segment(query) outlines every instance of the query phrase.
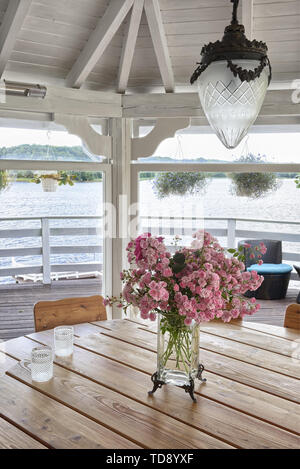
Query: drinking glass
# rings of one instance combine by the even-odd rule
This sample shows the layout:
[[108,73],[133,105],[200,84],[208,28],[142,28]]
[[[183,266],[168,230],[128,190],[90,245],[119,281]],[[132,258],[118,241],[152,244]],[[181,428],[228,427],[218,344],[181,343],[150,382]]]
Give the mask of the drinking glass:
[[31,356],[31,376],[33,381],[40,382],[45,382],[50,380],[53,376],[53,355],[52,348],[47,346],[39,346],[32,349]]
[[54,329],[55,354],[58,356],[63,357],[70,356],[73,352],[73,342],[74,330],[72,326],[59,326]]

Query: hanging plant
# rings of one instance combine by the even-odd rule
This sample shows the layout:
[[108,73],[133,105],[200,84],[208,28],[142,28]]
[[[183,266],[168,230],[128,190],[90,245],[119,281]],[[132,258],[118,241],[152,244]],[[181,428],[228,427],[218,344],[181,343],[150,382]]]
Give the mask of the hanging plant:
[[296,187],[300,189],[300,173],[295,180],[296,186]]
[[60,171],[60,172],[53,174],[52,173],[46,174],[35,175],[31,182],[38,184],[42,183],[43,188],[44,192],[55,192],[57,188],[58,185],[67,185],[73,186],[74,184],[73,180],[77,177],[73,175],[69,176],[65,171]]
[[[257,172],[258,173],[251,172],[253,173],[230,173],[228,176],[232,179],[231,189],[231,193],[239,197],[247,197],[255,199],[264,197],[270,193],[276,191],[280,186],[275,173]],[[264,156],[249,154],[236,160],[237,163],[246,163],[264,164]]]
[[206,176],[204,173],[198,172],[164,172],[162,173],[157,173],[154,180],[153,184],[153,188],[156,196],[160,199],[173,195],[177,195],[182,196],[189,194],[190,195],[194,195],[202,191],[205,187],[207,183]]
[[8,172],[5,170],[0,170],[0,192],[6,189],[9,185],[9,181]]

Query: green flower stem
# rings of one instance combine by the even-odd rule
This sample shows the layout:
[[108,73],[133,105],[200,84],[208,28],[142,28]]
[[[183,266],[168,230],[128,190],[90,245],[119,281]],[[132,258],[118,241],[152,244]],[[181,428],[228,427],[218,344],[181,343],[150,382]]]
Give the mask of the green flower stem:
[[179,370],[181,365],[188,375],[191,362],[192,354],[191,348],[192,330],[184,325],[184,318],[173,315],[172,314],[164,313],[160,323],[161,331],[165,341],[165,334],[169,333],[168,343],[166,349],[160,358],[163,367],[165,367],[171,356],[174,355],[176,364],[175,365]]

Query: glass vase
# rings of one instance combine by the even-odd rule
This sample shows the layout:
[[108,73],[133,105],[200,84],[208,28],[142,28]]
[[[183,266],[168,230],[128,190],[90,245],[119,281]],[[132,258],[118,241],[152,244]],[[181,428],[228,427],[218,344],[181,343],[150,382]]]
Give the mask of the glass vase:
[[170,317],[166,316],[160,316],[157,338],[157,377],[160,382],[166,384],[171,384],[182,387],[189,386],[194,379],[199,375],[199,324],[194,322],[189,326],[185,325],[182,317]]

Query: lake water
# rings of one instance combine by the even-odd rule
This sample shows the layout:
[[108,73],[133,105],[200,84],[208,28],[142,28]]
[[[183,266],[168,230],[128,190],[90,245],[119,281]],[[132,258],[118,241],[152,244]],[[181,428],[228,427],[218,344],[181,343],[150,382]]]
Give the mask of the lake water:
[[[161,200],[156,199],[152,186],[152,181],[140,181],[140,192],[141,212],[142,216],[189,216],[202,213],[206,217],[224,217],[265,219],[274,220],[296,221],[300,222],[300,192],[292,179],[284,179],[278,191],[264,198],[257,200],[235,197],[230,192],[230,180],[221,178],[212,180],[203,195],[180,197],[174,196]],[[42,191],[42,186],[24,182],[14,182],[8,190],[0,194],[0,218],[36,217],[75,216],[100,216],[102,212],[102,183],[76,183],[73,187],[61,185],[55,193],[46,193]],[[259,224],[251,222],[238,222],[237,229],[250,229],[254,230],[293,233],[299,234],[299,243],[284,243],[284,251],[300,252],[300,225]],[[99,230],[99,236],[57,237],[52,237],[51,245],[96,245],[101,243],[101,235]],[[51,262],[56,264],[101,261],[100,255],[93,254],[51,255]],[[0,248],[7,248],[31,246],[39,246],[40,238],[0,239]],[[51,227],[102,226],[95,220],[63,220],[51,220]],[[38,265],[42,262],[39,256],[16,258],[0,258],[0,268],[14,264]],[[40,221],[0,221],[0,229],[34,228],[40,226]],[[220,227],[226,227],[226,222],[217,221],[208,223],[207,228]],[[12,281],[12,279],[0,278],[0,283]]]

